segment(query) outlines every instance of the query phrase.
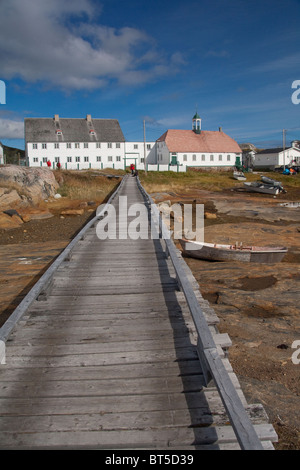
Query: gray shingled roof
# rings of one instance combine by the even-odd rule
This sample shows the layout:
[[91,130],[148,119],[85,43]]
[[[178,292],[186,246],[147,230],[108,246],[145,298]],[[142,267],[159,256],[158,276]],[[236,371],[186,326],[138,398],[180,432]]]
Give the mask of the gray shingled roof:
[[[25,141],[28,142],[126,142],[118,120],[114,119],[92,119],[89,122],[87,119],[75,118],[61,118],[57,121],[53,118],[25,118]],[[58,135],[55,131],[60,130],[62,131],[62,135]],[[94,130],[95,135],[91,134],[89,130]]]

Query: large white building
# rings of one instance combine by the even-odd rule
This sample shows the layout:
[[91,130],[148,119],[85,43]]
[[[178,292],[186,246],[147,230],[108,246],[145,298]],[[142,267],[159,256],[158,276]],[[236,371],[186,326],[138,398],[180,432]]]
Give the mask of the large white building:
[[137,168],[144,168],[145,158],[155,162],[155,142],[130,142],[126,142],[118,121],[114,119],[92,119],[91,115],[87,115],[85,119],[70,118],[60,118],[58,114],[52,118],[25,118],[25,142],[26,160],[28,166],[46,166],[49,161],[52,168],[56,168],[58,161],[63,169],[100,169],[108,167],[122,170],[133,162]]
[[237,162],[241,161],[242,150],[234,140],[219,129],[219,131],[201,131],[201,120],[197,113],[192,119],[192,130],[168,130],[155,142],[126,142],[118,121],[114,119],[92,119],[92,115],[87,115],[85,119],[72,118],[74,119],[60,118],[58,114],[51,118],[25,118],[25,140],[26,160],[28,166],[44,166],[48,165],[55,169],[58,161],[63,169],[113,168],[124,169],[134,163],[137,169],[145,170],[145,162],[149,171],[186,171],[188,167],[211,168],[232,168]]
[[205,168],[231,168],[237,164],[241,163],[242,151],[236,141],[223,132],[221,128],[217,131],[205,131],[201,130],[201,119],[197,112],[192,121],[192,130],[168,130],[156,141],[157,147],[157,162],[161,168],[166,165],[181,168],[184,172],[188,167]]

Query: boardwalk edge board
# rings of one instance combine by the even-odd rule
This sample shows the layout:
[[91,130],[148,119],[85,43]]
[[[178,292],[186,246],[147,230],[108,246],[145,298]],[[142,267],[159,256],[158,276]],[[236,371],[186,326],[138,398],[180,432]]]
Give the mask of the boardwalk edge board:
[[[142,186],[138,177],[138,186],[151,207],[152,213],[160,230],[161,238],[165,240],[166,254],[172,261],[176,274],[178,283],[184,295],[194,322],[194,324],[198,338],[197,342],[198,344],[197,351],[207,385],[212,378],[218,390],[241,449],[246,450],[263,450],[264,448],[258,435],[248,415],[233,383],[228,373],[220,356],[212,334],[207,323],[194,290],[197,283],[191,271],[188,276],[184,265],[187,266],[174,244],[162,219],[161,214],[151,197]],[[277,434],[273,430],[273,436]],[[272,425],[268,426],[273,429]]]

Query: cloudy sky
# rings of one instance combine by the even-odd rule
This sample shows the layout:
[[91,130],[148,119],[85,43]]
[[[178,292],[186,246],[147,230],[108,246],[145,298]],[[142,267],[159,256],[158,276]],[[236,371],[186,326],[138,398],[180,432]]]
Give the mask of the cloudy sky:
[[55,114],[65,117],[84,117],[89,114],[96,118],[118,118],[126,140],[143,140],[143,120],[146,121],[146,140],[156,140],[167,128],[190,129],[192,117],[196,109],[202,118],[202,129],[217,130],[219,126],[240,143],[251,142],[260,147],[282,145],[282,129],[287,129],[287,141],[300,137],[300,106],[292,103],[292,83],[300,78],[300,0],[155,0],[151,2],[143,0],[0,0],[0,78],[6,85],[6,104],[0,104],[0,139],[4,144],[24,148],[24,117],[51,117]]

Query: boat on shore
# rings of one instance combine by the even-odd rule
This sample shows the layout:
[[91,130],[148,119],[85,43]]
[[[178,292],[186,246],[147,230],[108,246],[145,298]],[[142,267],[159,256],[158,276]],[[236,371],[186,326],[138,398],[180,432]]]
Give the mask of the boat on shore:
[[238,261],[247,262],[270,263],[276,263],[280,262],[288,251],[287,247],[270,247],[248,246],[244,246],[241,244],[230,245],[216,244],[192,241],[184,239],[179,240],[184,255],[198,259],[214,261]]
[[277,187],[283,190],[283,187],[281,182],[277,181],[266,176],[263,176],[262,174],[261,179],[262,182],[271,186]]
[[251,192],[257,192],[267,194],[277,195],[281,192],[286,192],[283,187],[281,182],[277,181],[265,176],[261,176],[261,181],[249,182],[245,182],[244,184],[244,188]]
[[247,191],[251,192],[255,192],[267,194],[277,195],[280,191],[279,187],[275,186],[272,186],[268,184],[264,184],[263,182],[256,181],[254,182],[246,182],[244,183],[244,187]]
[[233,174],[233,178],[240,181],[246,181],[246,178],[243,172],[241,171],[234,171]]

